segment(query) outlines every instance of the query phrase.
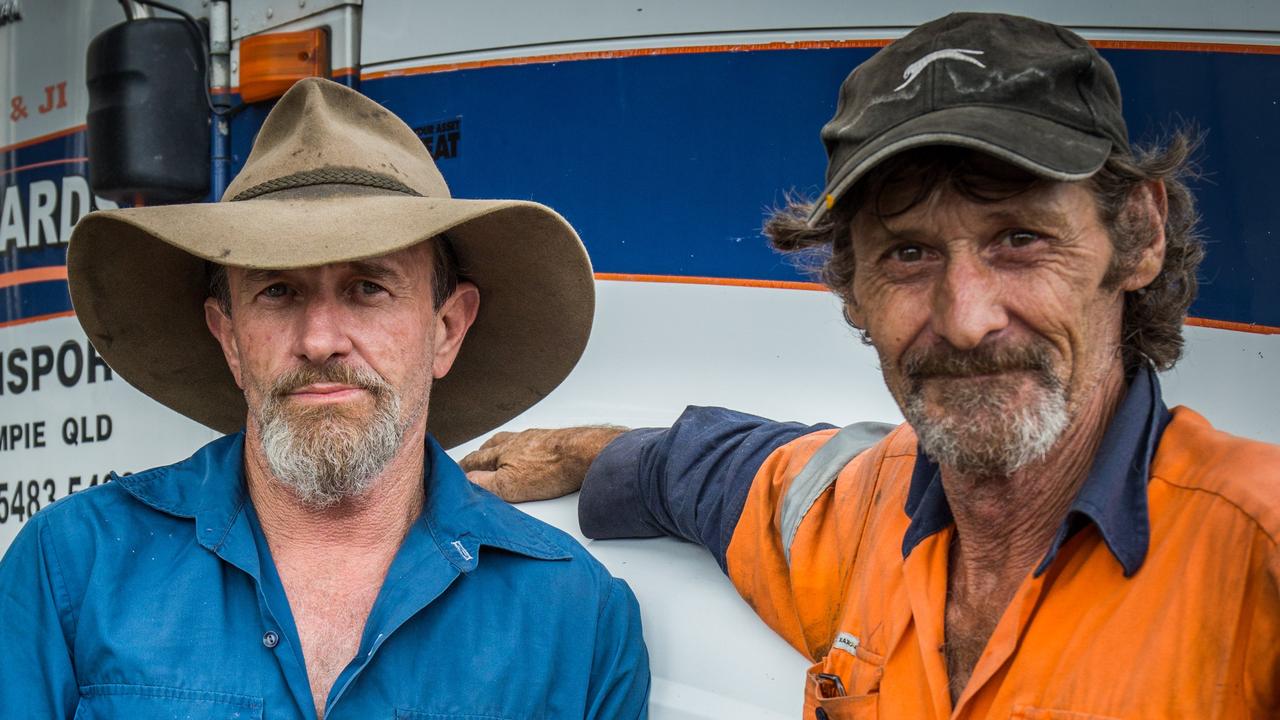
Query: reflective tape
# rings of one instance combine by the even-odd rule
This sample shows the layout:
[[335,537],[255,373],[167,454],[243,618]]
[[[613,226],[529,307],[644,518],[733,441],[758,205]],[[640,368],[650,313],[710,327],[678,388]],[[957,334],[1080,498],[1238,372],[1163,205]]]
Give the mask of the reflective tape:
[[840,472],[854,457],[879,442],[894,429],[894,425],[875,422],[861,422],[844,427],[827,441],[809,460],[791,483],[782,502],[780,525],[782,544],[788,564],[791,558],[791,545],[806,514],[820,495],[833,483]]

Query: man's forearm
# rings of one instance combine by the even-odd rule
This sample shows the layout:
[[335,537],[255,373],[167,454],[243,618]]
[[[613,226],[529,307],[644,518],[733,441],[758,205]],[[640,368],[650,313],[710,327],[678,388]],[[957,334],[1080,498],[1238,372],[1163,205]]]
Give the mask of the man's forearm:
[[618,435],[602,449],[585,474],[578,506],[579,522],[584,535],[596,539],[655,537],[671,533],[656,521],[649,509],[642,476],[644,465],[641,460],[647,448],[652,447],[668,430],[664,428],[642,428]]
[[724,568],[725,552],[756,474],[772,451],[799,437],[831,426],[811,426],[795,423],[782,423],[722,408],[690,406],[669,429],[639,429],[621,435],[607,445],[589,468],[579,504],[579,519],[584,534],[595,539],[670,535],[706,546]]
[[796,438],[832,426],[783,423],[722,408],[690,406],[669,429],[649,428],[629,431],[615,426],[528,430],[517,433],[498,433],[460,463],[472,481],[510,502],[548,499],[583,490],[578,509],[583,533],[596,539],[669,535],[706,546],[724,568],[725,552],[755,475],[771,452]]
[[589,466],[607,444],[628,430],[618,426],[582,426],[556,429],[532,429],[519,432],[504,432],[495,434],[478,449],[462,459],[459,463],[473,482],[493,492],[508,502],[523,502],[555,498],[577,491],[582,485]]

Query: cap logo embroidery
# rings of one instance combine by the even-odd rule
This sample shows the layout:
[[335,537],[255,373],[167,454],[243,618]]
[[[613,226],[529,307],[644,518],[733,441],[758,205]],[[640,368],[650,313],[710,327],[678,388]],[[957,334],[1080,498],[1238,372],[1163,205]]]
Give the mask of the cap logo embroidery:
[[941,60],[957,60],[976,65],[981,68],[987,68],[984,64],[971,56],[978,55],[984,55],[983,51],[967,49],[952,49],[948,48],[932,52],[910,64],[903,73],[904,81],[901,85],[894,89],[894,93],[900,91],[910,85],[918,75],[932,63]]

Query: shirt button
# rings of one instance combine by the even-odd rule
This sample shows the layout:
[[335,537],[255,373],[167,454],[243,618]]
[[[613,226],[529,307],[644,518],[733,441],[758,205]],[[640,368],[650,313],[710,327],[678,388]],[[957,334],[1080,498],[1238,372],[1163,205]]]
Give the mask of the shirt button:
[[279,641],[279,637],[277,633],[273,631],[267,631],[263,636],[262,641],[265,647],[269,648],[273,648],[277,646]]

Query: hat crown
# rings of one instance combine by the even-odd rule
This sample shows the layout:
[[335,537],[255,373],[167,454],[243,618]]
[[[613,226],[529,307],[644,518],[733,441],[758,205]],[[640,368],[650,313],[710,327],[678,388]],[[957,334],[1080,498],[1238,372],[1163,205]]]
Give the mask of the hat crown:
[[902,123],[937,111],[962,107],[989,107],[1024,113],[1111,140],[1116,147],[1127,148],[1128,142],[1118,82],[1109,64],[1081,36],[1063,28],[1026,17],[980,13],[956,13],[924,24],[892,43],[855,69],[842,84],[836,114],[821,132],[829,155],[828,182],[833,180],[846,161],[868,143]]
[[267,194],[270,184],[285,178],[313,178],[308,182],[292,184],[347,184],[343,177],[366,176],[369,180],[352,184],[391,188],[400,186],[424,197],[450,198],[450,191],[429,152],[410,128],[390,111],[360,93],[332,81],[310,77],[294,84],[271,110],[263,124],[243,168],[227,188],[222,198],[225,203],[242,195],[255,196]]

